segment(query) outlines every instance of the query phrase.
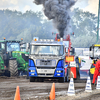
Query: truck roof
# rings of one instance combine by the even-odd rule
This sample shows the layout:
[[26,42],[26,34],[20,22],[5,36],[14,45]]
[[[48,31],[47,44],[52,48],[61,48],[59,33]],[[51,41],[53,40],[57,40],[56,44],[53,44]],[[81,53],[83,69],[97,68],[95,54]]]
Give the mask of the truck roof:
[[0,42],[21,42],[18,40],[0,40]]
[[64,46],[68,47],[68,43],[70,42],[66,41],[58,41],[60,42],[56,41],[34,41],[34,40],[29,44],[34,45],[66,45]]

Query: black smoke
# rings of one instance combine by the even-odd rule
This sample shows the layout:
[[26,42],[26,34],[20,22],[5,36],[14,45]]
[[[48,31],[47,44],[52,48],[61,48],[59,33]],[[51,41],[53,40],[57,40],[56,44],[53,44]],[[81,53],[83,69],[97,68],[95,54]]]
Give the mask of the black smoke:
[[34,0],[34,3],[38,4],[36,5],[41,5],[42,4],[44,8],[44,13],[49,20],[53,19],[54,26],[56,27],[59,32],[61,38],[62,37],[63,39],[64,35],[65,35],[69,34],[71,29],[70,20],[71,19],[70,14],[70,8],[74,5],[76,1],[74,0]]

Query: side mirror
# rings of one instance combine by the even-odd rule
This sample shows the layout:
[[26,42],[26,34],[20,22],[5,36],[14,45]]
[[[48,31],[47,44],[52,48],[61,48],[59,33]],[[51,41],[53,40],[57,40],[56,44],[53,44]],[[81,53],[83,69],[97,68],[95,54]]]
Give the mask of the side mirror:
[[66,46],[65,51],[67,54],[68,52],[68,48]]
[[30,51],[29,50],[30,44],[28,43],[26,43],[26,52]]

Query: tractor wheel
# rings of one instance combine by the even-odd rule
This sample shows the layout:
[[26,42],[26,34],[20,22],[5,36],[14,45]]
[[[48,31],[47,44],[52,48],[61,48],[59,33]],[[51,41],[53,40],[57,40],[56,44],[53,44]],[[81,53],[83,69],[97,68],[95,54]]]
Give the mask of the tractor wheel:
[[9,62],[9,66],[10,76],[15,77],[13,76],[18,76],[18,67],[16,59],[10,59]]
[[10,77],[10,71],[6,70],[5,71],[4,76]]

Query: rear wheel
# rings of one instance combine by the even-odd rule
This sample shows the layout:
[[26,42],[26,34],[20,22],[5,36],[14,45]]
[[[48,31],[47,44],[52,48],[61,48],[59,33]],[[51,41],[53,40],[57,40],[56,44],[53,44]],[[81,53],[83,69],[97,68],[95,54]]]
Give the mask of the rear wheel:
[[16,59],[10,59],[9,62],[9,66],[10,76],[18,76],[18,67]]
[[5,71],[4,76],[10,77],[10,71],[6,70]]
[[35,78],[34,77],[30,77],[29,76],[30,82],[35,82]]

